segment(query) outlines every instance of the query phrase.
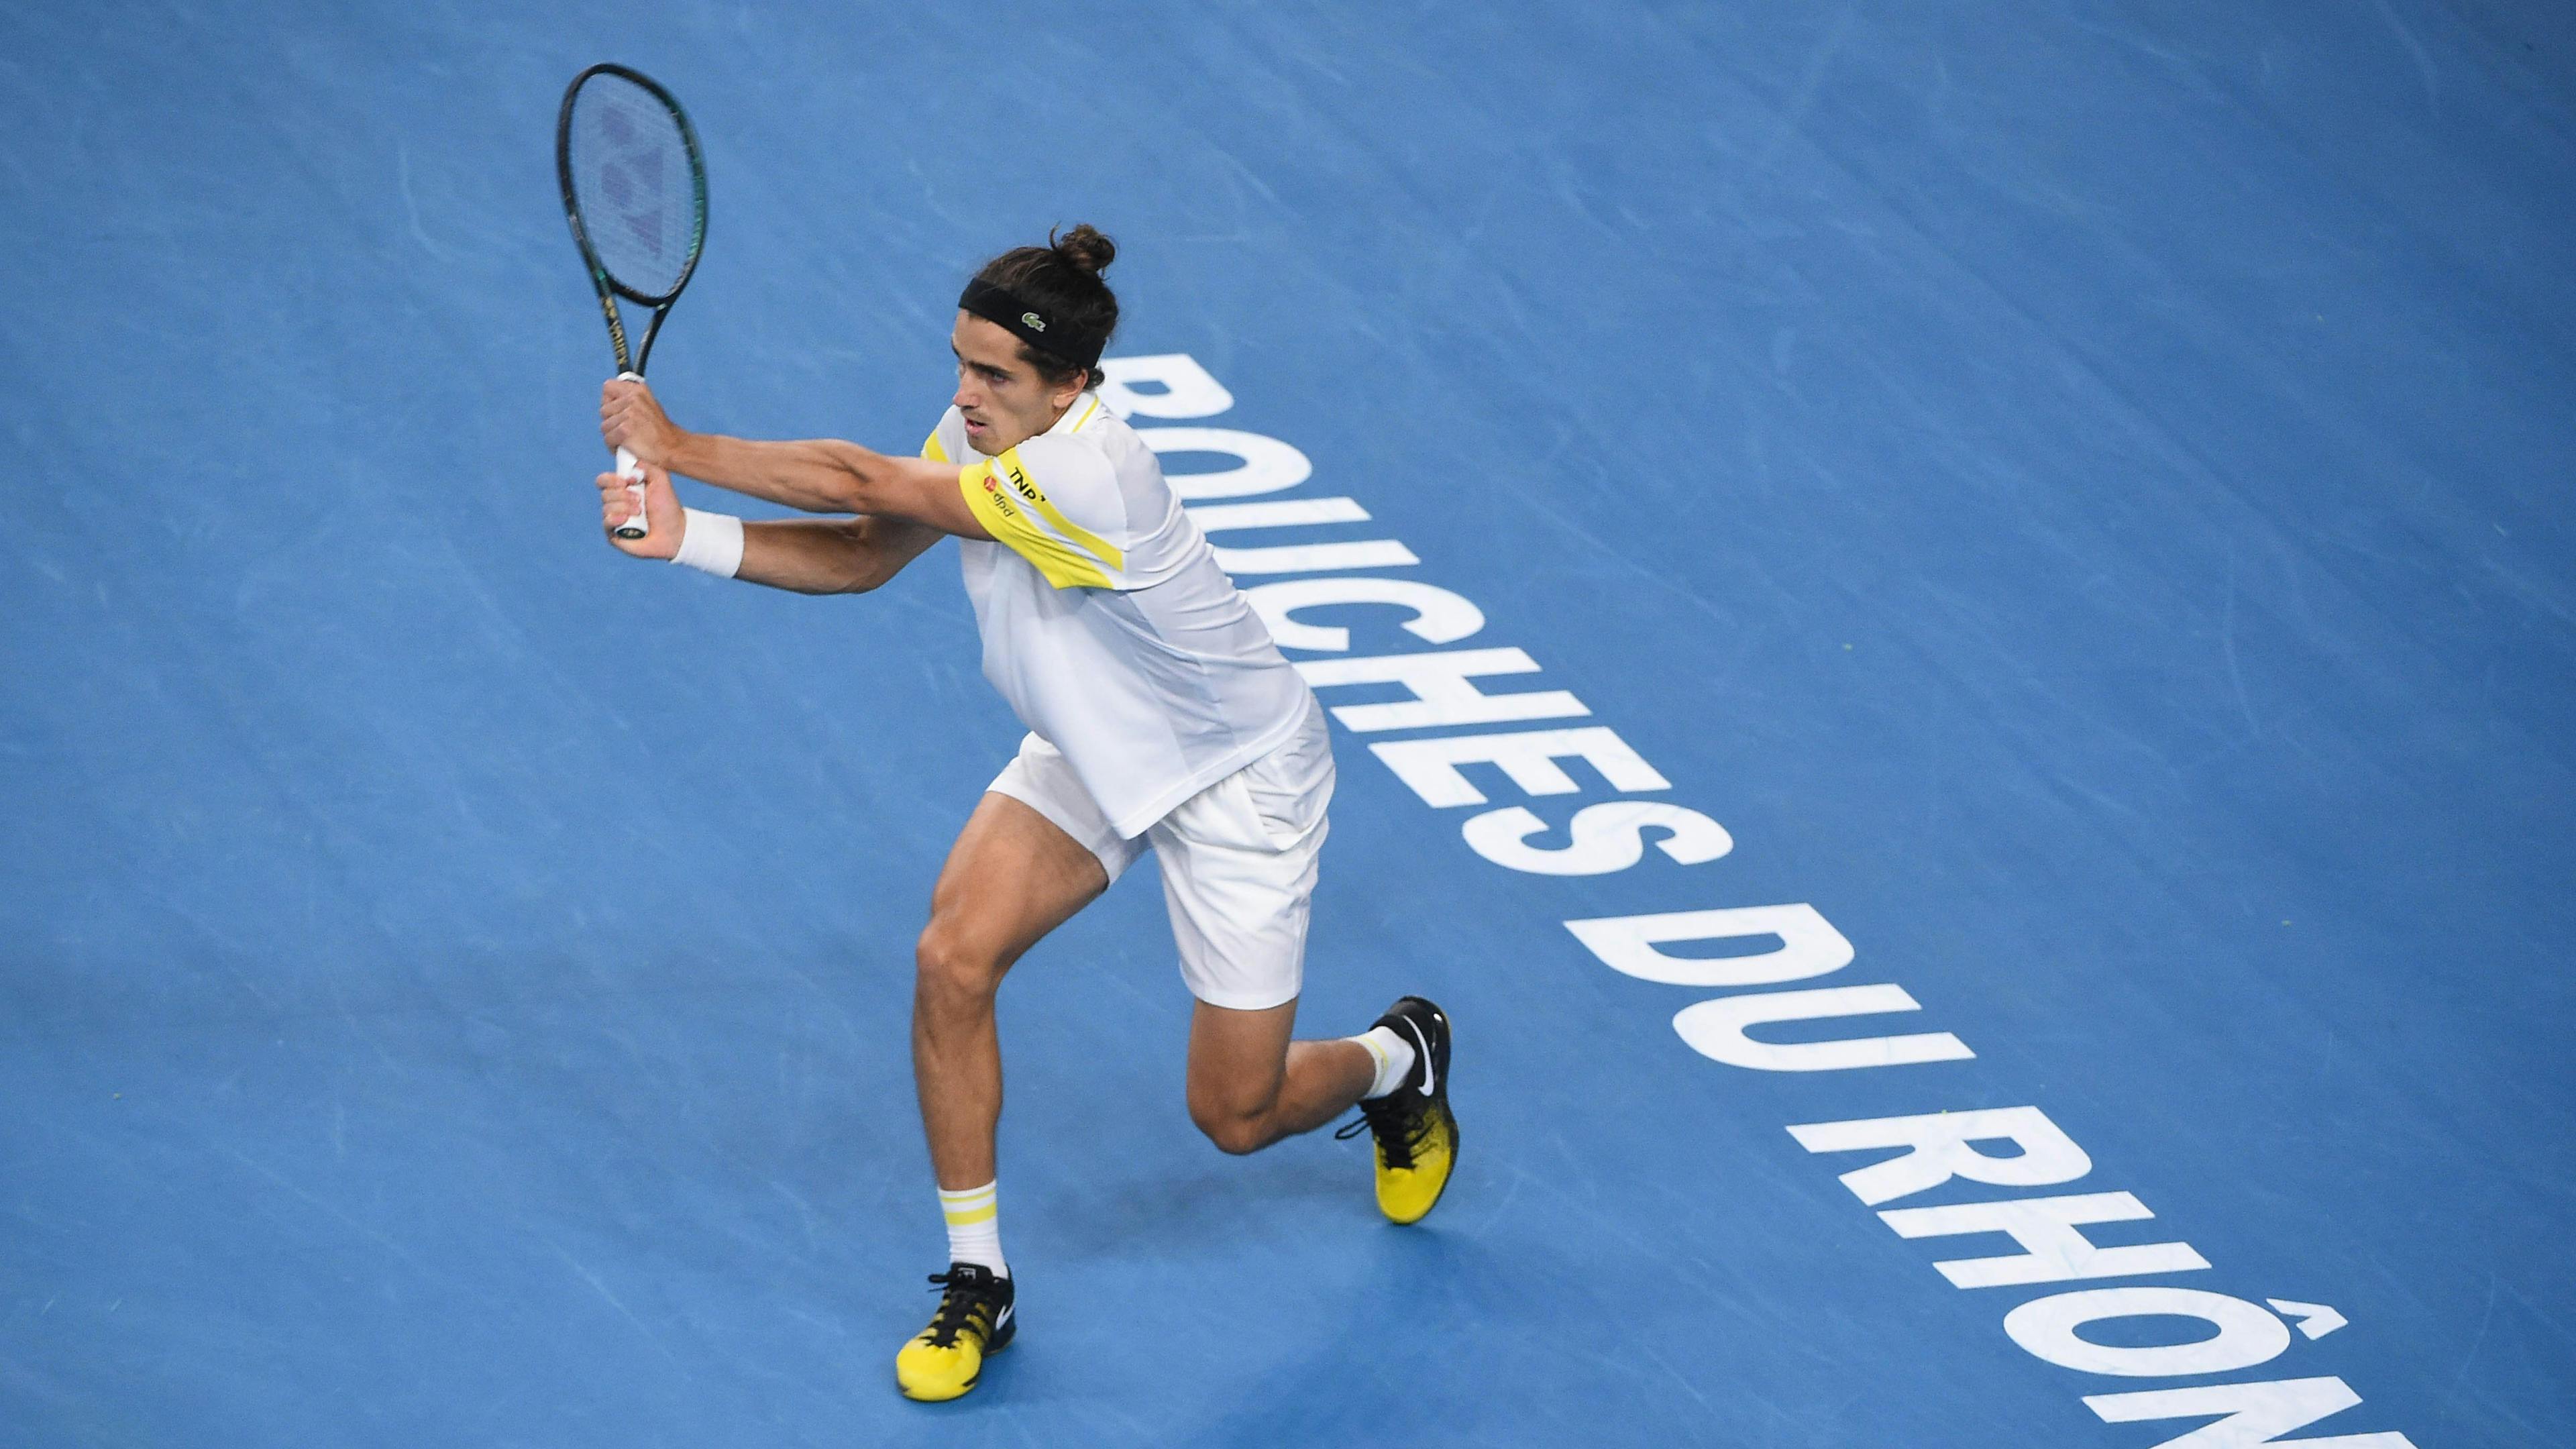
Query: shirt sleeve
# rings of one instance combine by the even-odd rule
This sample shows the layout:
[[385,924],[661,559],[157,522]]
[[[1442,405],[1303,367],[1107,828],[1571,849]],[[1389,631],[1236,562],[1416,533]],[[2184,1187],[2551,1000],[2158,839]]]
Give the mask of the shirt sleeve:
[[992,536],[1035,566],[1053,587],[1131,588],[1125,553],[1132,544],[1126,506],[1112,463],[1093,448],[1071,438],[1043,434],[1003,453],[1000,457],[961,469],[960,486],[971,510]]

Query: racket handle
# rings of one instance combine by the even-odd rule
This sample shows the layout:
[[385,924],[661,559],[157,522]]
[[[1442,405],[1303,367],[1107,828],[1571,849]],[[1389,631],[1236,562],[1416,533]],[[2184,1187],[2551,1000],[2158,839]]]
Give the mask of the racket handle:
[[[634,506],[634,516],[614,529],[616,537],[632,541],[648,537],[649,523],[646,511],[646,492],[643,472],[635,455],[621,446],[616,452],[617,473],[630,480],[626,491]],[[619,374],[619,380],[640,382],[644,380],[639,373],[627,369]]]
[[635,508],[634,516],[614,528],[616,537],[629,540],[643,539],[648,535],[649,525],[645,510],[646,490],[640,465],[632,453],[621,447],[616,452],[617,472],[628,480],[627,493]]

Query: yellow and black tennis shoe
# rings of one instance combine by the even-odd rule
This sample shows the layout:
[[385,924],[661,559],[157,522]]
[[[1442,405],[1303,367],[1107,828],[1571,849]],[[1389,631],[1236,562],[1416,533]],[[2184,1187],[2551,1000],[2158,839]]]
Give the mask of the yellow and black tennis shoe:
[[1410,996],[1401,999],[1373,1025],[1390,1028],[1415,1046],[1416,1062],[1400,1086],[1386,1095],[1358,1103],[1363,1117],[1337,1132],[1337,1138],[1348,1138],[1365,1129],[1374,1136],[1376,1198],[1384,1215],[1397,1224],[1415,1223],[1431,1211],[1448,1184],[1457,1154],[1458,1127],[1447,1100],[1450,1073],[1451,1027],[1444,1013],[1428,1000]]
[[899,1351],[895,1367],[899,1388],[906,1397],[923,1401],[948,1401],[962,1396],[977,1384],[985,1359],[1007,1347],[1015,1332],[1013,1281],[981,1265],[957,1262],[944,1274],[930,1276],[929,1283],[944,1286],[941,1305],[927,1328]]

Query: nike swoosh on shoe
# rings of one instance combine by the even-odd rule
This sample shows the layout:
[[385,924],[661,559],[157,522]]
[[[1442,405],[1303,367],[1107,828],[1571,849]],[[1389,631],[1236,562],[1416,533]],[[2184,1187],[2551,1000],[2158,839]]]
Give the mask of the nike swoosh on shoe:
[[1403,1024],[1416,1035],[1418,1053],[1424,1068],[1425,1080],[1420,1089],[1421,1095],[1428,1097],[1434,1094],[1436,1086],[1436,1067],[1430,1044],[1418,1023],[1406,1017]]

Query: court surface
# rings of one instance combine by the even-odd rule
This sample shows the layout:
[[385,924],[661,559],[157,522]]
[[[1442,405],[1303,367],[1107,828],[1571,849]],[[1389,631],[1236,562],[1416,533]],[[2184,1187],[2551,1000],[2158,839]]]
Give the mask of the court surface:
[[[2575,1442],[2576,501],[2576,24],[2508,1],[1805,5],[541,6],[457,3],[12,7],[0,19],[0,498],[0,1442],[15,1445],[2158,1445],[2250,1404],[2288,1439],[2552,1449]],[[913,448],[946,403],[951,298],[984,256],[1082,219],[1117,238],[1125,358],[1187,357],[1225,392],[1162,391],[1137,424],[1253,434],[1168,453],[1200,491],[1310,478],[1201,506],[1348,499],[1215,534],[1243,554],[1242,583],[1406,578],[1447,592],[1420,635],[1384,603],[1302,607],[1300,661],[1518,649],[1482,692],[1564,691],[1584,714],[1335,733],[1342,778],[1309,968],[1308,1030],[1354,1032],[1406,990],[1456,1017],[1461,1176],[1419,1230],[1376,1219],[1362,1146],[1315,1136],[1242,1161],[1209,1149],[1181,1110],[1182,993],[1150,870],[1026,959],[1006,989],[1002,1205],[1026,1331],[971,1399],[940,1409],[897,1399],[889,1365],[943,1263],[905,1054],[912,938],[947,842],[1019,733],[985,682],[949,547],[869,598],[800,599],[623,560],[597,537],[593,409],[609,353],[558,210],[549,139],[564,80],[613,57],[671,83],[709,145],[711,241],[652,372],[690,426]],[[2056,1131],[2009,1182],[1838,1180],[1900,1152],[1801,1126],[2019,1108]],[[1441,770],[1431,741],[1577,729],[1591,756]],[[1697,943],[1564,923],[1759,908]],[[1328,705],[1400,703],[1401,686],[1335,684]]]

